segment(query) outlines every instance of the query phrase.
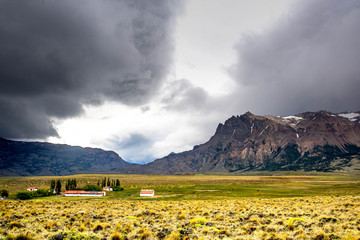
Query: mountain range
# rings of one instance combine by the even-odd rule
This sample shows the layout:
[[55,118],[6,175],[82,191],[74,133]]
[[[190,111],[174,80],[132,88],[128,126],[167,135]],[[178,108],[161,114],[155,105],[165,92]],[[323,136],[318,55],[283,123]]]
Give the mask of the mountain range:
[[121,168],[132,164],[125,161],[116,153],[112,151],[105,151],[101,149],[91,148],[85,148],[60,144],[54,144],[42,142],[33,142],[13,141],[1,138],[0,139],[0,176],[30,176],[34,175],[41,176],[67,175],[85,173],[98,173],[117,168]]
[[0,175],[66,175],[80,173],[106,172],[111,173],[142,174],[177,174],[200,173],[240,173],[252,171],[360,171],[360,112],[351,112],[334,114],[326,111],[308,112],[286,117],[266,115],[261,117],[248,112],[240,116],[233,116],[218,126],[215,133],[206,143],[195,146],[192,150],[180,153],[172,153],[167,156],[144,165],[132,164],[125,161],[114,152],[99,149],[75,147],[64,145],[34,142],[22,142],[0,139]]
[[145,165],[134,165],[117,170],[126,173],[163,174],[194,173],[223,172],[227,173],[253,171],[283,171],[287,170],[296,171],[347,171],[360,170],[360,112],[334,114],[326,111],[308,112],[285,117],[267,115],[263,116],[258,116],[248,112],[240,116],[234,116],[218,126],[215,133],[208,142],[195,146],[192,150],[176,154],[172,154]]

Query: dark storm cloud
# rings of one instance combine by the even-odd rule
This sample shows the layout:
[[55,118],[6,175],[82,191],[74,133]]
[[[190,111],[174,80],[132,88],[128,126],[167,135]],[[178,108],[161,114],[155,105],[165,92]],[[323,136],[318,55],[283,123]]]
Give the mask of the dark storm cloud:
[[360,38],[360,1],[348,0],[344,1],[330,0],[321,0],[315,1],[314,0],[299,1],[291,15],[283,19],[271,30],[263,34],[251,34],[244,36],[235,48],[238,56],[238,61],[230,70],[233,77],[239,84],[239,88],[237,92],[237,98],[244,110],[251,109],[259,113],[289,114],[309,110],[327,109],[333,111],[356,110],[360,109],[360,69],[359,65],[360,59],[360,50],[359,46]]
[[16,102],[0,99],[0,109],[1,115],[0,120],[1,136],[8,137],[16,136],[18,138],[27,138],[28,136],[32,136],[32,138],[41,138],[44,136],[57,136],[57,133],[50,121],[39,109],[33,108],[28,106],[25,102],[17,101]]
[[0,104],[2,112],[0,116],[0,136],[11,138],[40,138],[58,135],[50,122],[51,117],[64,118],[76,116],[82,113],[84,105],[100,105],[104,100],[109,99],[132,105],[143,104],[154,94],[171,66],[173,47],[172,35],[175,18],[180,6],[179,1],[157,0],[142,1],[138,0],[104,0],[100,1],[56,0],[43,0],[21,1],[4,0],[0,2]]

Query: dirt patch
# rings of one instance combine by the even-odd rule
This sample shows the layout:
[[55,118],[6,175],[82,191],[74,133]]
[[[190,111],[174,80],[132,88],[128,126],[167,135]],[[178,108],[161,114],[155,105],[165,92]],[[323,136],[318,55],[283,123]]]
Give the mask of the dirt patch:
[[195,190],[194,191],[206,192],[210,192],[221,191],[219,190]]
[[279,180],[289,180],[287,181],[294,180],[313,180],[313,178],[309,177],[270,177],[266,179]]
[[151,198],[161,198],[176,197],[182,197],[185,195],[173,194],[171,195],[156,195]]

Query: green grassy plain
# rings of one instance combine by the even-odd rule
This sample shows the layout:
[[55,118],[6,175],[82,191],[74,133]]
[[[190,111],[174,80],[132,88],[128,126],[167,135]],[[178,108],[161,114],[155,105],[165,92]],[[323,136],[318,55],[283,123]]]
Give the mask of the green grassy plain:
[[[124,190],[119,192],[109,192],[104,199],[148,200],[148,198],[140,198],[139,193],[140,189],[149,188],[155,190],[156,197],[150,200],[211,200],[236,199],[240,197],[258,197],[267,198],[290,197],[315,196],[325,196],[329,195],[333,196],[354,195],[360,194],[360,175],[345,174],[313,173],[309,173],[279,172],[266,175],[231,176],[225,175],[187,175],[183,176],[173,175],[105,175],[113,179],[119,179]],[[67,179],[77,179],[78,186],[82,186],[86,184],[97,184],[98,180],[104,177],[103,175],[90,174],[92,175],[79,175],[55,177],[46,177],[42,176],[36,177],[0,178],[0,189],[4,188],[10,191],[10,197],[15,196],[18,191],[26,190],[27,187],[37,187],[41,189],[48,189],[50,185],[50,181],[54,179],[60,179],[64,186]],[[62,197],[51,197],[48,199],[62,199]]]

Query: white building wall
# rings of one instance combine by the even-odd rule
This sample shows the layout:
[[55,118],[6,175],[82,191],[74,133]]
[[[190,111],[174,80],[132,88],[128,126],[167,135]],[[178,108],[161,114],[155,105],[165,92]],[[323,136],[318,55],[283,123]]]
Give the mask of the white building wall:
[[140,194],[140,196],[146,196],[153,197],[155,195],[153,194]]
[[94,194],[85,194],[69,193],[65,193],[65,196],[68,197],[73,197],[71,196],[80,197],[95,197],[93,196],[98,197],[104,196],[106,195],[105,191],[104,193]]

